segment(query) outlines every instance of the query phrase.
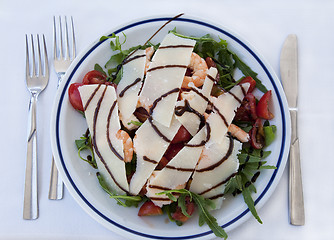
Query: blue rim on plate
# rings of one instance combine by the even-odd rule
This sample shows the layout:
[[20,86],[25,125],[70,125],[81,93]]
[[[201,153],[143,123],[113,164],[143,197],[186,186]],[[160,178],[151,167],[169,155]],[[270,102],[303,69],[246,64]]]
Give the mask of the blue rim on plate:
[[[79,67],[83,62],[103,41],[101,41],[92,46],[74,67],[66,82],[60,97],[56,111],[56,124],[55,129],[56,133],[55,135],[58,154],[65,173],[70,183],[78,195],[89,208],[106,221],[121,229],[133,234],[143,237],[154,239],[194,239],[212,234],[212,231],[206,231],[199,234],[177,237],[170,237],[153,235],[142,233],[119,224],[106,216],[93,206],[80,191],[73,180],[67,169],[63,156],[60,143],[59,130],[61,108],[68,86]],[[280,151],[276,165],[277,169],[274,170],[270,179],[263,191],[259,195],[255,201],[255,206],[262,199],[269,189],[275,179],[282,162],[282,160],[284,153],[286,138],[285,134],[286,132],[286,121],[284,111],[283,102],[276,84],[270,72],[260,58],[243,42],[235,36],[228,32],[218,27],[208,23],[198,20],[186,18],[178,18],[173,20],[176,21],[186,22],[196,24],[212,29],[232,39],[245,49],[249,53],[250,53],[265,72],[268,78],[272,84],[277,97],[280,109],[282,124],[282,143],[280,147]],[[168,17],[161,17],[139,21],[120,28],[113,33],[117,34],[131,28],[148,23],[164,21],[172,19]],[[248,208],[236,217],[223,225],[221,226],[225,228],[236,222],[249,212]]]

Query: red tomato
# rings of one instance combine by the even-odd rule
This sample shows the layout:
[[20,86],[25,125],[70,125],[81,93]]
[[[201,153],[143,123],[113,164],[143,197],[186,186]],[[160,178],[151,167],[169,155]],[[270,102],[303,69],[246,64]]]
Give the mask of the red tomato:
[[87,73],[86,74],[83,79],[82,83],[85,84],[101,84],[106,82],[107,78],[107,76],[100,72],[96,70],[92,70]]
[[156,166],[156,170],[162,170],[168,163],[169,161],[164,155],[159,162],[157,168]]
[[237,110],[234,120],[239,121],[253,121],[257,119],[256,108],[256,100],[255,96],[251,93],[248,93],[245,97],[241,105]]
[[74,83],[70,85],[68,92],[69,96],[69,100],[74,109],[81,111],[84,111],[83,104],[82,106],[82,102],[78,88],[79,87],[83,85],[82,83]]
[[[178,221],[185,222],[189,219],[188,217],[183,214],[181,208],[179,207],[177,207],[175,212],[173,213],[172,214],[172,218]],[[187,212],[190,216],[194,213],[195,209],[195,205],[194,202],[190,202],[188,197],[187,196],[186,203]]]
[[181,125],[181,126],[173,139],[171,143],[173,144],[175,143],[186,142],[190,140],[192,136],[191,135],[183,125]]
[[184,146],[184,144],[182,143],[177,143],[175,144],[170,144],[170,145],[166,151],[164,155],[169,162]]
[[265,143],[265,137],[262,123],[260,118],[258,118],[253,125],[253,126],[249,133],[250,137],[250,142],[252,147],[256,149],[261,149],[264,147]]
[[161,215],[163,214],[162,210],[159,206],[153,205],[155,204],[151,201],[146,201],[140,208],[138,214],[138,216],[148,216],[157,215]]
[[270,112],[269,107],[269,101],[271,100],[272,94],[271,90],[269,90],[262,96],[257,105],[256,110],[257,116],[263,119],[269,120],[274,118],[274,115]]
[[244,78],[240,81],[239,85],[243,84],[244,83],[249,83],[250,85],[249,89],[248,89],[247,93],[250,93],[254,91],[252,90],[254,90],[256,86],[256,82],[252,77],[248,76]]

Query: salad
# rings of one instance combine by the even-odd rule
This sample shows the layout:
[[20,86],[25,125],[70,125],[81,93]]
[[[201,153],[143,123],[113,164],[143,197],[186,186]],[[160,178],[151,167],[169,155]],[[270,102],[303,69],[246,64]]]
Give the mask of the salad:
[[[222,39],[217,41],[208,35],[197,37],[185,36],[173,29],[164,38],[161,43],[148,42],[128,49],[123,49],[118,35],[102,36],[101,41],[109,40],[113,54],[105,66],[95,65],[93,70],[86,74],[81,83],[72,83],[68,89],[70,104],[85,117],[88,127],[81,138],[75,141],[78,151],[79,157],[98,170],[97,178],[102,188],[123,207],[139,207],[138,216],[147,216],[167,214],[170,220],[179,225],[184,224],[197,210],[200,225],[207,224],[218,237],[227,238],[225,231],[220,227],[210,211],[224,207],[224,198],[228,195],[242,195],[253,216],[262,223],[256,211],[251,194],[256,191],[254,184],[263,169],[274,169],[275,167],[266,165],[265,159],[271,152],[264,150],[274,140],[276,127],[269,122],[275,116],[270,112],[271,91],[266,89],[257,76],[237,55],[228,48],[228,43]],[[238,68],[243,75],[240,79],[235,79],[235,72]],[[260,97],[255,97],[254,92],[262,92]]]

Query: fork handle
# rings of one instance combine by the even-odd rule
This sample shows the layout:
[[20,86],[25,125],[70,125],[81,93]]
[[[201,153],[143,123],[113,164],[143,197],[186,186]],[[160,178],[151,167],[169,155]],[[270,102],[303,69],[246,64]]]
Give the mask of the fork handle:
[[29,122],[28,126],[27,153],[26,165],[25,182],[24,199],[23,214],[23,218],[28,220],[33,219],[38,219],[38,198],[37,191],[38,193],[37,184],[37,139],[36,116],[36,112],[37,94],[33,94],[30,100],[29,109]]
[[[64,192],[63,188],[63,184],[62,180],[59,175],[57,168],[55,164],[54,157],[52,157],[51,170],[50,182],[49,189],[49,193],[48,198],[51,200],[59,200],[63,198],[63,192]],[[57,73],[58,81],[58,82],[57,89],[62,79],[62,76],[66,73],[61,72],[59,73]]]

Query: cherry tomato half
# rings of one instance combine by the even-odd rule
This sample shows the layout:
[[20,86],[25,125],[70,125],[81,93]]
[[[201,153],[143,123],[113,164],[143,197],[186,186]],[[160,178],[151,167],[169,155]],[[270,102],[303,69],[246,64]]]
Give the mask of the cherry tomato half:
[[263,126],[260,118],[258,118],[253,125],[253,126],[249,133],[250,137],[250,143],[253,148],[258,149],[262,149],[265,145],[265,136]]
[[68,92],[69,96],[69,100],[74,109],[81,111],[85,111],[84,110],[80,94],[79,89],[77,88],[85,84],[81,83],[74,83],[70,85]]
[[272,93],[271,90],[269,90],[262,96],[257,105],[256,110],[257,116],[263,119],[269,120],[274,118],[274,117],[273,113],[270,112],[269,107],[269,102],[270,102],[272,97]]
[[[182,211],[180,207],[177,207],[175,212],[173,213],[172,214],[172,218],[178,221],[185,222],[190,218],[186,216],[182,213]],[[195,205],[193,201],[190,202],[189,197],[187,197],[186,200],[186,211],[190,217],[194,212],[195,210]]]
[[173,139],[171,143],[173,144],[176,143],[186,142],[190,140],[192,136],[191,135],[186,128],[182,125],[181,126]]
[[252,77],[248,76],[244,78],[240,81],[239,85],[243,84],[244,83],[249,83],[250,85],[249,89],[248,89],[247,93],[250,93],[254,91],[252,90],[254,90],[256,86],[256,82]]
[[256,108],[256,100],[255,96],[251,93],[248,93],[243,100],[241,105],[237,110],[234,120],[239,121],[254,121],[257,119]]
[[151,201],[146,201],[140,208],[138,214],[138,216],[147,216],[158,215],[162,215],[163,213],[162,209],[158,206],[157,206]]
[[83,79],[82,83],[85,84],[101,84],[106,82],[107,78],[107,76],[100,72],[96,70],[92,70],[87,73],[86,74]]

